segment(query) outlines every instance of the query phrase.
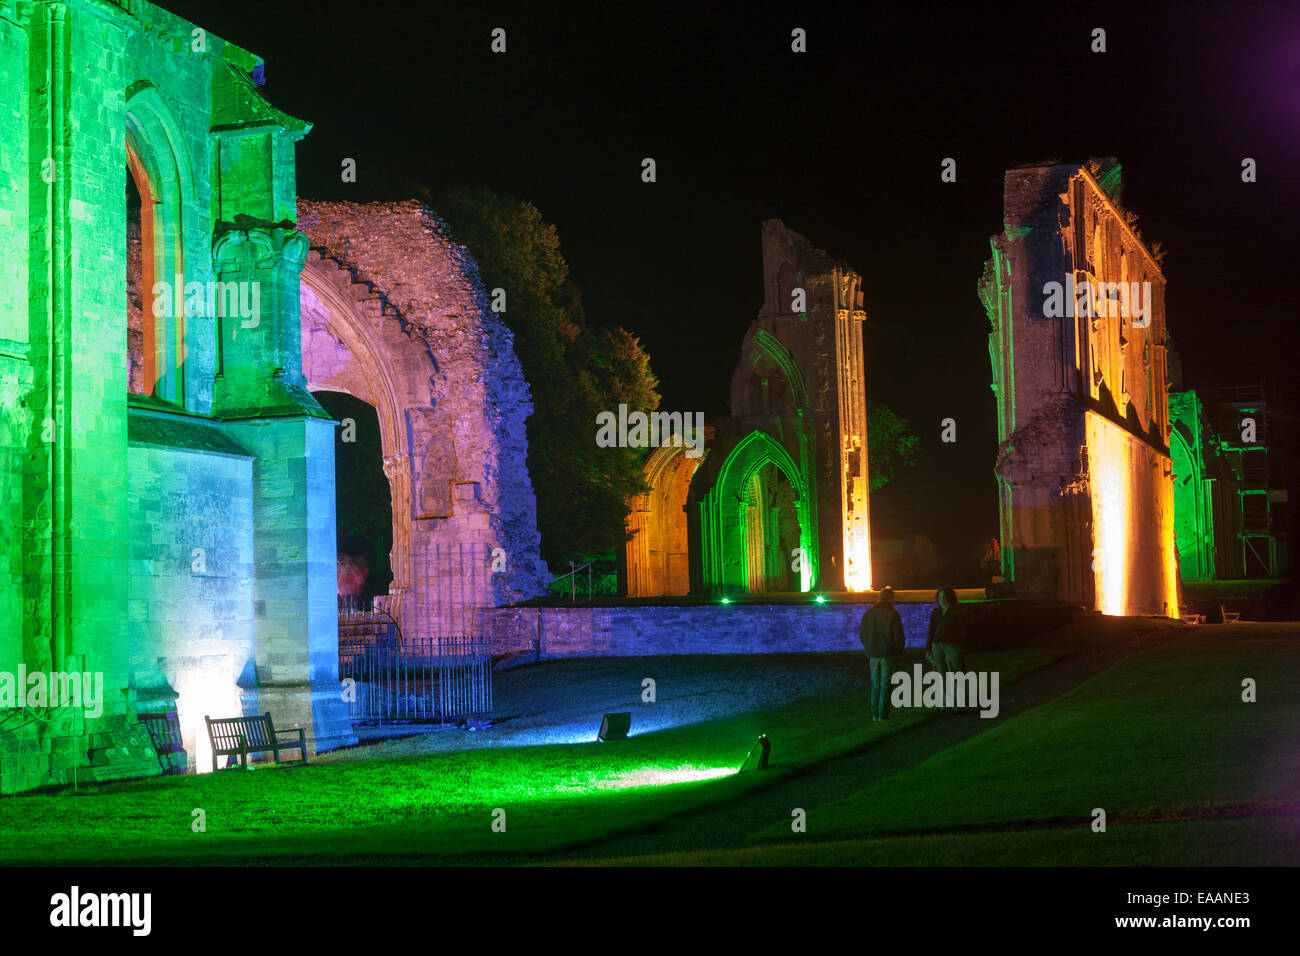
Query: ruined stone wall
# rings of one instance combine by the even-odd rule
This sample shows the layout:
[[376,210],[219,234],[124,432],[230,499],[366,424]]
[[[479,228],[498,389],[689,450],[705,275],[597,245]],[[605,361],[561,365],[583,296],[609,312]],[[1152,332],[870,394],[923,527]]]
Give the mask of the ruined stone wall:
[[[705,606],[504,608],[479,610],[479,631],[491,637],[493,654],[520,661],[578,657],[862,651],[858,629],[867,604],[775,605],[738,604]],[[897,604],[909,648],[924,647],[932,604]]]
[[[210,656],[247,657],[247,635],[217,635],[208,626],[252,627],[252,658],[239,676],[255,690],[274,673],[283,706],[276,723],[306,725],[312,744],[353,739],[337,692],[333,547],[332,534],[332,427],[302,387],[297,306],[303,237],[283,225],[293,218],[293,147],[308,125],[275,110],[255,88],[256,57],[208,33],[197,46],[195,26],[147,2],[33,4],[0,1],[0,238],[4,240],[0,309],[0,509],[6,528],[0,547],[0,668],[103,674],[103,715],[91,718],[75,705],[0,716],[0,785],[6,791],[67,780],[80,768],[82,780],[157,773],[159,764],[135,718],[139,703],[178,694],[183,714],[204,710]],[[153,323],[151,282],[139,282],[135,329],[128,315],[127,163],[150,201],[154,243],[140,256],[156,281],[208,284],[218,277],[262,288],[263,314],[240,319],[191,308]],[[178,560],[204,540],[212,541],[219,565],[234,550],[254,571],[229,588],[188,578]],[[180,432],[202,420],[217,444],[242,446],[255,456],[252,468],[215,462],[211,447],[194,447]],[[133,337],[152,376],[133,386],[144,394],[128,405]],[[144,417],[167,423],[172,432],[134,442]],[[237,420],[258,422],[263,440],[256,446],[239,438]],[[231,544],[246,526],[251,505],[254,541]],[[323,578],[331,593],[316,599]],[[212,649],[229,638],[229,653]]]
[[[754,325],[770,329],[791,352],[806,382],[808,424],[814,436],[813,466],[816,477],[818,541],[820,553],[818,586],[833,589],[866,590],[870,585],[870,567],[865,379],[862,328],[866,318],[860,276],[845,261],[831,257],[778,220],[768,220],[763,231],[764,304]],[[748,348],[733,380],[733,409],[740,378],[747,370]],[[792,300],[795,288],[806,292],[806,310],[797,313]]]
[[417,202],[389,204],[326,203],[300,200],[299,223],[319,255],[313,258],[303,293],[304,363],[310,387],[344,391],[377,407],[394,507],[393,598],[404,633],[465,635],[473,625],[472,609],[523,600],[543,592],[548,576],[540,559],[535,500],[526,469],[526,419],[531,413],[531,399],[507,328],[489,307],[476,265],[464,248],[450,241],[438,216]]
[[1006,172],[1003,233],[995,237],[979,290],[990,319],[990,353],[1000,441],[997,460],[1005,576],[1014,581],[1018,597],[1073,602],[1115,613],[1177,614],[1172,578],[1173,554],[1172,480],[1168,444],[1164,279],[1153,256],[1137,236],[1117,200],[1120,184],[1118,163],[1102,160],[1089,167],[1074,165],[1035,166]]
[[[756,588],[750,580],[746,513],[734,504],[749,494],[749,481],[757,470],[771,462],[794,490],[800,532],[799,589],[866,590],[870,583],[867,444],[860,277],[842,261],[832,258],[777,220],[768,220],[763,228],[764,304],[748,330],[731,383],[731,418],[718,422],[708,456],[692,482],[687,514],[692,541],[692,589],[725,592]],[[785,554],[786,565],[796,560],[794,554]]]
[[1141,614],[1178,617],[1178,583],[1174,537],[1174,496],[1170,459],[1137,436],[1095,412],[1087,412],[1088,485],[1092,509],[1092,562],[1095,584],[1095,607],[1107,614]]

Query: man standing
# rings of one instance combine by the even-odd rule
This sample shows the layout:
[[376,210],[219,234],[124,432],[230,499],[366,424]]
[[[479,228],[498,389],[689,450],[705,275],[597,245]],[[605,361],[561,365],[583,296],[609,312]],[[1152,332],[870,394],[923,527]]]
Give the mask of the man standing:
[[932,613],[927,642],[927,652],[937,673],[942,677],[949,672],[961,672],[965,670],[963,655],[968,641],[968,629],[959,609],[955,589],[943,586],[936,594],[937,607]]
[[873,721],[887,719],[890,709],[890,683],[896,659],[902,652],[904,645],[904,635],[901,619],[894,605],[894,590],[886,586],[880,593],[879,600],[864,614],[860,624],[859,637],[868,655],[871,686],[870,696]]

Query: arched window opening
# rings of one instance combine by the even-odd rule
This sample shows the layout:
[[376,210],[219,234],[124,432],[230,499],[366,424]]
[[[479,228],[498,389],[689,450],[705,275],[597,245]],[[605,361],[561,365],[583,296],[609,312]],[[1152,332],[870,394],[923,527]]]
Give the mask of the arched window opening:
[[128,166],[126,179],[127,241],[127,370],[128,392],[132,394],[145,394],[144,382],[145,378],[144,362],[145,296],[142,249],[142,211],[140,194],[133,174]]
[[794,489],[789,479],[774,462],[769,461],[753,472],[746,493],[745,527],[747,580],[749,593],[800,591],[801,582],[787,558],[801,546],[801,536]]
[[156,91],[146,85],[128,94],[125,140],[127,173],[128,323],[127,335],[128,391],[183,406],[186,321],[182,207],[191,183],[187,165],[175,152],[181,137]]

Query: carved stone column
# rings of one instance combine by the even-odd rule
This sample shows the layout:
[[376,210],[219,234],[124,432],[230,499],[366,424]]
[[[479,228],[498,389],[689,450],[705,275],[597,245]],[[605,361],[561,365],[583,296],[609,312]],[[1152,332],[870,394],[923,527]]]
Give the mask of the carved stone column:
[[398,623],[399,627],[403,627],[407,601],[413,586],[412,569],[412,540],[410,514],[411,484],[410,457],[404,453],[382,457],[382,464],[385,475],[389,481],[393,516],[393,541],[390,560],[393,577],[389,592],[388,606],[389,612]]
[[[230,229],[214,239],[213,262],[218,281],[217,298],[219,305],[217,321],[219,351],[213,412],[224,419],[299,414],[328,417],[307,390],[301,363],[300,275],[308,248],[307,236],[295,229],[272,228]],[[241,306],[230,315],[235,301]]]

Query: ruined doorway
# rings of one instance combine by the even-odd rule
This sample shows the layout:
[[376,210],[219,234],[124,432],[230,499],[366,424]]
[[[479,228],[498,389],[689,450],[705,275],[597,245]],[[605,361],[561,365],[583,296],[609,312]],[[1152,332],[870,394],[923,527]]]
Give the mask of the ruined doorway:
[[682,446],[663,446],[651,453],[643,468],[648,491],[631,499],[626,525],[629,538],[625,548],[623,575],[628,598],[687,594],[690,590],[687,517],[685,511],[691,481],[703,457],[688,457]]
[[770,433],[756,429],[737,442],[725,458],[714,484],[701,501],[701,537],[704,584],[715,593],[758,593],[782,590],[802,593],[811,590],[817,575],[817,544],[815,510],[809,478],[788,452]]
[[800,545],[800,528],[796,510],[796,497],[793,485],[776,464],[770,461],[752,473],[747,491],[745,530],[748,591],[754,593],[799,591],[801,582],[795,569]]
[[[303,372],[311,391],[344,392],[370,405],[377,412],[383,471],[389,485],[392,511],[391,584],[382,602],[406,639],[476,634],[475,610],[509,603],[540,594],[549,575],[538,554],[535,505],[525,466],[524,421],[531,410],[526,385],[512,351],[508,332],[490,310],[467,252],[442,235],[440,221],[422,205],[303,203],[299,206],[299,225],[312,240],[301,275],[299,308]],[[377,241],[357,242],[354,236],[369,236]]]
[[371,608],[376,597],[387,595],[393,579],[391,552],[394,538],[391,490],[383,469],[382,440],[377,412],[371,405],[345,392],[319,391],[312,394],[339,424],[335,437],[335,480],[339,607]]

